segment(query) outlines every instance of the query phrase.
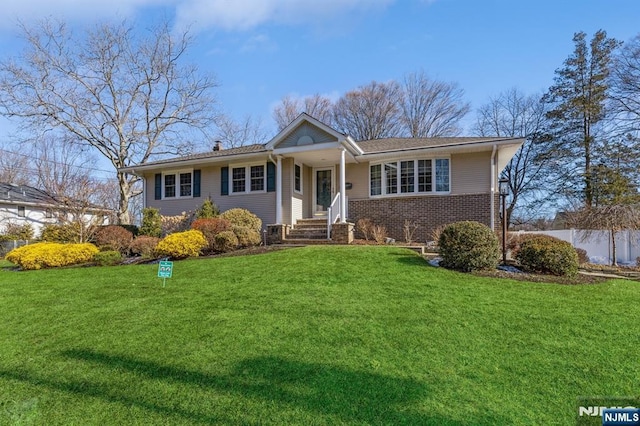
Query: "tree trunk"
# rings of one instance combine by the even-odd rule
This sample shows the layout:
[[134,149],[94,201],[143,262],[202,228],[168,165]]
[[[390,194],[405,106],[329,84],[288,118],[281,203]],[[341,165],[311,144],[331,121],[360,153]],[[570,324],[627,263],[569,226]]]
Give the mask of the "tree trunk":
[[617,261],[617,255],[615,238],[616,234],[615,230],[611,229],[613,230],[610,230],[611,240],[612,254],[611,265],[614,266],[618,266]]
[[118,223],[124,225],[130,225],[129,208],[129,201],[131,193],[131,188],[124,173],[118,172],[117,175],[119,187],[120,194],[120,198],[118,204],[118,210],[117,214],[118,218]]

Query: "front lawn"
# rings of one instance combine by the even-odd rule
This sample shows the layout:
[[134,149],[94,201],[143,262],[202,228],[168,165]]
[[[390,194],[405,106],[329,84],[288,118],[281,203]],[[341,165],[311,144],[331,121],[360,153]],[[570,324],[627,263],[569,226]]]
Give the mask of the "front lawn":
[[639,351],[640,283],[618,280],[592,285],[573,286],[500,280],[456,273],[427,265],[422,258],[409,250],[381,247],[306,247],[256,255],[175,262],[172,276],[164,289],[155,265],[84,268],[23,272],[0,269],[0,424],[420,424],[575,424],[578,396],[636,396],[640,388]]

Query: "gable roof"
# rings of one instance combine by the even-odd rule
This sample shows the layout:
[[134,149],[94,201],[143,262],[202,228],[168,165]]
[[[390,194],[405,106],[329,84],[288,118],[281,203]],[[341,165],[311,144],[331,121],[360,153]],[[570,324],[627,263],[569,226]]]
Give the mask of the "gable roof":
[[0,202],[11,203],[25,203],[36,204],[55,205],[59,204],[55,197],[42,190],[26,185],[16,185],[8,183],[4,183],[0,182]]
[[166,164],[180,162],[187,162],[193,160],[200,160],[213,159],[248,154],[266,152],[268,151],[265,144],[254,144],[234,148],[215,150],[178,157],[160,160],[144,163],[143,165],[126,167],[122,169],[134,169],[142,166]]

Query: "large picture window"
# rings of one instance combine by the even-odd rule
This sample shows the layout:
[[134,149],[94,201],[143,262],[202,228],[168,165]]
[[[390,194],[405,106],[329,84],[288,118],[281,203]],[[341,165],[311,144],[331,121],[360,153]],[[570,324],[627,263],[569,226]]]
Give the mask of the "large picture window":
[[231,167],[231,193],[264,192],[266,187],[266,169],[265,164],[261,164],[257,165],[237,166]]
[[379,164],[370,165],[370,196],[377,196],[403,194],[434,193],[446,193],[450,191],[450,160],[446,158],[427,159],[386,162]]

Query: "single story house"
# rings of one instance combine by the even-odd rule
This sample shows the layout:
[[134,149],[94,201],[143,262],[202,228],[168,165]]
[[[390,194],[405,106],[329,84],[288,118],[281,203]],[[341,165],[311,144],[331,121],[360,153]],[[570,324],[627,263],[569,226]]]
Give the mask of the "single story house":
[[[43,227],[48,224],[53,224],[71,220],[72,213],[68,211],[69,207],[54,196],[40,189],[25,185],[18,185],[0,182],[0,234],[4,233],[8,224],[21,225],[28,224],[32,226],[35,238],[39,236]],[[86,221],[95,221],[100,224],[108,223],[107,217],[112,212],[99,208],[89,208],[84,212]]]
[[221,211],[237,207],[248,209],[261,218],[264,225],[274,225],[268,234],[278,233],[279,240],[311,236],[344,240],[344,225],[368,217],[374,224],[386,227],[389,237],[402,241],[405,221],[418,226],[414,241],[430,241],[433,229],[459,220],[476,220],[496,229],[499,224],[498,176],[524,142],[522,138],[472,137],[414,138],[393,138],[358,141],[303,113],[267,143],[213,151],[123,168],[124,172],[141,176],[144,181],[144,206],[159,208],[161,215],[177,215],[185,211],[195,210],[209,196]]

